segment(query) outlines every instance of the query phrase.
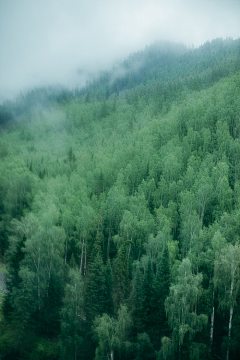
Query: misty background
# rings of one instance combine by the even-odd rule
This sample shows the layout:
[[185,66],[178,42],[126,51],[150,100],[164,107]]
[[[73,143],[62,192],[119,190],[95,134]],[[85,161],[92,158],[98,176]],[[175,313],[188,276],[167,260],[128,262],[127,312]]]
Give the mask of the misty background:
[[108,69],[116,62],[158,40],[179,42],[190,47],[197,47],[206,42],[219,37],[236,39],[240,37],[240,0],[150,0],[146,1],[136,0],[46,0],[0,0],[0,103],[7,99],[15,96],[21,91],[26,91],[37,86],[62,85],[71,88],[83,86],[87,80],[91,80],[102,70]]

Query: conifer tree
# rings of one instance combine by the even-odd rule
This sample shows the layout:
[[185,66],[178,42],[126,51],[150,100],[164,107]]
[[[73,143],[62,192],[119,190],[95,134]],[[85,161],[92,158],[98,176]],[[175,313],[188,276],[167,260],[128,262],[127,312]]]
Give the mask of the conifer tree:
[[169,331],[168,326],[166,314],[164,306],[165,301],[169,293],[170,281],[170,267],[168,246],[166,244],[163,252],[161,261],[158,268],[157,273],[154,279],[153,286],[153,293],[151,301],[152,303],[152,311],[153,333],[154,341],[159,342],[161,336],[167,336]]
[[21,279],[19,276],[19,272],[20,264],[24,257],[24,244],[26,239],[24,235],[16,244],[14,251],[11,253],[9,261],[9,272],[7,284],[7,288],[8,292],[4,298],[3,307],[4,316],[9,317],[12,310],[11,301],[11,297],[12,291],[14,287],[18,287],[20,285]]
[[80,348],[82,341],[82,333],[83,311],[83,286],[80,271],[78,270],[70,269],[69,280],[69,284],[66,285],[65,291],[65,295],[63,301],[63,306],[61,312],[61,332],[60,343],[61,359],[69,359],[76,360],[80,353]]
[[147,263],[147,267],[144,274],[143,279],[141,295],[142,295],[141,304],[141,310],[140,312],[141,314],[142,330],[147,332],[152,330],[150,328],[152,324],[151,316],[152,312],[152,304],[151,302],[153,290],[153,273],[152,266],[150,258]]
[[127,242],[125,241],[120,248],[118,254],[117,262],[117,266],[115,270],[115,290],[116,302],[118,308],[121,303],[122,305],[124,301],[127,297],[129,289],[129,263],[127,249]]
[[113,315],[114,311],[113,294],[113,283],[112,270],[111,265],[109,257],[107,263],[105,270],[105,312],[110,315]]
[[86,319],[89,326],[91,326],[92,321],[94,320],[97,315],[101,316],[105,310],[106,306],[106,298],[105,293],[106,295],[105,278],[105,270],[103,261],[102,257],[102,253],[100,245],[99,240],[97,240],[94,245],[91,256],[90,262],[88,266],[87,273],[86,282],[85,303]]
[[26,356],[32,348],[34,337],[34,329],[35,325],[34,320],[32,315],[36,309],[34,299],[31,283],[32,285],[33,278],[32,273],[26,268],[22,268],[19,272],[19,276],[21,279],[21,284],[19,287],[19,289],[15,288],[12,294],[12,299],[11,299],[13,310],[11,317],[11,326],[13,330],[11,341],[11,346],[18,351],[21,356]]
[[141,294],[142,289],[143,275],[140,268],[140,263],[136,261],[136,267],[133,274],[132,285],[132,289],[131,294],[129,299],[129,303],[131,307],[133,319],[133,329],[134,335],[141,332],[141,308],[142,292]]

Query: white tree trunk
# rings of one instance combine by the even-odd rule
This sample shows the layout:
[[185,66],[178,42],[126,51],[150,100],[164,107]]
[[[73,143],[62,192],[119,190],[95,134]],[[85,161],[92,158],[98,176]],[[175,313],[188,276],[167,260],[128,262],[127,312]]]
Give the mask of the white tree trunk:
[[85,256],[84,269],[84,277],[86,274],[86,243],[85,245]]
[[65,265],[67,261],[66,262],[67,258],[67,254],[68,242],[68,236],[66,236],[65,249]]
[[114,360],[114,353],[112,349],[110,355],[111,356],[111,360]]
[[214,323],[215,308],[214,306],[214,289],[213,292],[213,304],[211,318],[211,322],[210,337],[210,346],[211,348],[213,343],[213,339]]
[[233,311],[233,307],[231,304],[230,311],[229,325],[228,334],[228,342],[227,353],[226,360],[229,360],[229,356],[230,344],[231,335],[232,323]]
[[82,249],[81,255],[80,270],[81,275],[82,274],[82,270],[83,260],[84,244],[84,240],[83,238]]

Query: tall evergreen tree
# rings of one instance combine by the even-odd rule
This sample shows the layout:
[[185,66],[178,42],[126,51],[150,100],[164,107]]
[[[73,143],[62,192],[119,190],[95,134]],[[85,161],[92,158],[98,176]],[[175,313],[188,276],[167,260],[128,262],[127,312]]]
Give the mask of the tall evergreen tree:
[[33,348],[35,338],[34,331],[36,327],[34,320],[33,315],[36,310],[36,305],[34,299],[32,287],[33,275],[27,268],[22,268],[19,273],[19,277],[21,278],[21,283],[18,289],[14,288],[12,295],[11,301],[13,309],[11,317],[11,325],[10,325],[13,330],[11,341],[12,348],[18,351],[20,356],[28,356]]
[[11,301],[11,297],[12,291],[14,287],[19,287],[20,283],[21,283],[21,279],[19,276],[20,263],[24,258],[24,245],[26,239],[24,235],[20,240],[18,240],[9,255],[9,271],[8,275],[7,288],[8,292],[4,298],[3,307],[3,312],[6,317],[9,317],[13,309],[12,310]]
[[88,325],[91,326],[93,321],[96,316],[101,316],[106,308],[106,288],[105,273],[105,269],[102,256],[101,248],[98,239],[94,245],[87,271],[86,280],[85,302],[85,306],[86,318]]
[[118,252],[118,255],[116,263],[115,274],[114,273],[115,284],[114,289],[115,287],[115,292],[116,304],[118,308],[124,301],[127,297],[129,290],[129,263],[127,247],[127,241],[125,241],[120,248]]
[[131,288],[132,288],[129,300],[129,304],[132,312],[133,322],[133,330],[134,336],[142,331],[141,320],[141,308],[142,292],[141,294],[142,289],[143,275],[140,267],[140,263],[136,262],[135,268],[133,274],[132,284]]
[[110,315],[113,315],[114,311],[113,294],[113,280],[111,264],[109,257],[105,269],[105,312]]
[[63,301],[63,306],[61,312],[61,328],[60,345],[61,359],[77,360],[79,357],[81,351],[82,335],[83,330],[82,329],[84,315],[83,310],[83,285],[80,272],[79,270],[70,269],[69,280],[71,281],[66,285],[64,298]]
[[152,264],[150,259],[148,259],[147,266],[144,273],[142,286],[141,293],[142,298],[141,299],[141,312],[140,310],[141,316],[142,330],[147,332],[151,332],[152,320],[152,302],[151,302],[153,291],[153,275]]
[[168,325],[167,318],[164,305],[166,299],[169,293],[170,281],[170,270],[169,253],[167,244],[166,244],[163,252],[161,261],[158,267],[156,276],[155,276],[153,284],[152,299],[151,298],[152,310],[151,316],[152,318],[153,330],[152,335],[155,342],[159,343],[160,338],[165,335],[168,336],[169,330]]

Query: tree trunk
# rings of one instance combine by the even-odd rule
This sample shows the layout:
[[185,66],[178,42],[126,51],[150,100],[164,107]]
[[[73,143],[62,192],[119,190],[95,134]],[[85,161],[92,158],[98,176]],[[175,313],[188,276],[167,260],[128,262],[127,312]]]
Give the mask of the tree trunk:
[[213,304],[211,318],[211,322],[210,337],[210,348],[212,348],[213,340],[214,323],[215,308],[214,303],[214,289],[213,291]]
[[233,305],[231,305],[230,310],[229,326],[228,333],[228,342],[227,353],[226,360],[229,360],[230,343],[231,335],[232,324],[233,310]]
[[65,250],[65,265],[67,261],[67,255],[68,241],[68,236],[66,236]]
[[81,255],[80,268],[80,272],[82,275],[82,271],[83,259],[84,245],[84,240],[83,238],[82,249]]
[[85,245],[85,257],[84,270],[84,277],[86,274],[86,243]]
[[111,360],[114,360],[114,353],[112,349],[110,354]]

